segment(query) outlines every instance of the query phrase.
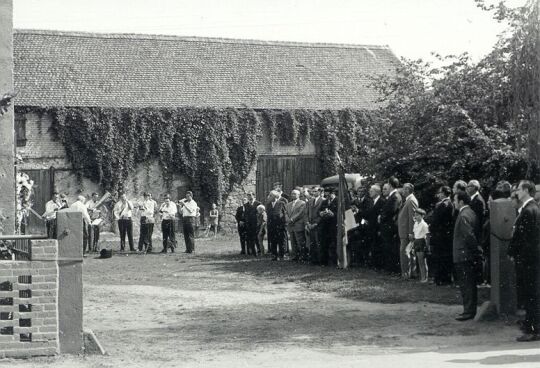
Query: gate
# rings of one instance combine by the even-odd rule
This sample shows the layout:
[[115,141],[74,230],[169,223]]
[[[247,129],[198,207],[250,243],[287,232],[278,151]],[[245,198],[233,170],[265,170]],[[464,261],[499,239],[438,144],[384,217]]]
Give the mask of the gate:
[[[32,209],[41,216],[45,211],[45,205],[51,198],[54,186],[54,169],[52,166],[50,169],[40,170],[19,170],[22,172],[27,174],[30,179],[34,181],[33,192],[34,190]],[[26,228],[26,234],[42,234],[46,233],[46,227],[45,222],[34,214],[30,212],[28,220],[28,224]]]
[[259,156],[257,163],[256,182],[256,192],[257,200],[266,204],[268,194],[272,187],[273,183],[280,182],[284,193],[290,193],[295,186],[299,186],[319,184],[322,179],[322,175],[318,158],[314,156],[299,155],[297,156]]

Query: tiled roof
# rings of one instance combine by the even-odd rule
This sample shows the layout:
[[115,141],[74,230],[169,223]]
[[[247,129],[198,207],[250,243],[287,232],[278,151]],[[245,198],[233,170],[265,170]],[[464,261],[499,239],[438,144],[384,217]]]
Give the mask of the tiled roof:
[[19,93],[15,103],[20,106],[91,106],[114,107],[178,107],[182,106],[213,107],[239,107],[284,109],[295,108],[323,109],[354,108],[373,108],[375,93],[368,86],[368,75],[392,73],[399,61],[387,46],[296,43],[185,37],[120,34],[99,34],[52,31],[15,30],[14,38],[15,87]]

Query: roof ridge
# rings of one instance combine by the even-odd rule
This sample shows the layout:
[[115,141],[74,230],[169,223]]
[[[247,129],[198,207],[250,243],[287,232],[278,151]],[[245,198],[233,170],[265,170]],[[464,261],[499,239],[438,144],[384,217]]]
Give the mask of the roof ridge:
[[49,35],[72,37],[82,37],[112,39],[134,39],[165,40],[191,42],[226,43],[235,44],[248,44],[268,46],[310,47],[333,48],[370,49],[375,49],[390,50],[390,46],[386,45],[355,44],[333,43],[317,43],[289,41],[242,39],[229,38],[209,37],[150,34],[126,33],[107,33],[91,32],[73,31],[51,30],[23,29],[14,29],[14,34],[26,34]]

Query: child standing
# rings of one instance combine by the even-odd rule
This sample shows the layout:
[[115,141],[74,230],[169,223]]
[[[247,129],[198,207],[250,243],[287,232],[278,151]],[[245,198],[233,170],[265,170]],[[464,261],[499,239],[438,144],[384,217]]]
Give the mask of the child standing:
[[219,219],[219,211],[217,210],[217,206],[214,202],[213,204],[209,214],[209,228],[208,228],[206,236],[208,236],[208,231],[213,230],[213,237],[216,238],[217,234]]
[[414,252],[417,258],[420,271],[421,280],[422,284],[428,282],[428,272],[427,261],[425,257],[425,253],[427,249],[426,238],[429,231],[428,224],[423,220],[426,213],[422,208],[416,208],[414,216],[415,222],[413,227],[414,241]]
[[257,206],[257,246],[259,255],[265,254],[264,242],[264,238],[266,234],[267,222],[267,216],[266,211],[264,205],[261,204]]

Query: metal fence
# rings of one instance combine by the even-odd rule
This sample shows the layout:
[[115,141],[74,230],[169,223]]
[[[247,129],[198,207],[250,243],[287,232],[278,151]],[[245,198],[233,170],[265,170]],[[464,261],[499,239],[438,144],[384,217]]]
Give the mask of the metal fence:
[[4,243],[10,251],[14,256],[14,260],[27,261],[31,261],[32,251],[32,246],[31,239],[47,239],[47,235],[0,235],[0,242]]

